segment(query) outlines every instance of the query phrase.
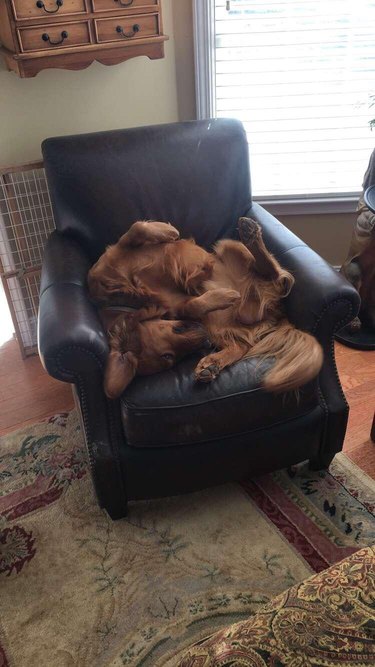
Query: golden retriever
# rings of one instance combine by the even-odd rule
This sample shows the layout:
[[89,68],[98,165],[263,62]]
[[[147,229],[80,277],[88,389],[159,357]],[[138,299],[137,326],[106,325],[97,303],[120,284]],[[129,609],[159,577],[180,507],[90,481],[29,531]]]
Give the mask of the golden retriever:
[[[281,266],[265,247],[259,224],[248,218],[239,218],[239,229],[242,242],[225,239],[216,244],[211,254],[190,240],[179,239],[179,231],[166,222],[135,222],[115,245],[109,247],[88,273],[89,292],[96,303],[107,306],[102,311],[110,342],[110,352],[104,380],[105,393],[112,398],[118,397],[136,374],[151,374],[172,366],[186,354],[199,348],[207,336],[217,350],[201,359],[195,370],[196,380],[210,383],[226,367],[246,357],[254,356],[273,357],[274,363],[264,376],[262,382],[265,390],[281,392],[298,388],[319,374],[323,359],[322,349],[314,337],[295,328],[286,318],[282,300],[289,294],[294,282],[292,275]],[[137,303],[140,308],[132,317],[107,308],[124,300],[128,303]],[[187,320],[194,323],[187,327]]]

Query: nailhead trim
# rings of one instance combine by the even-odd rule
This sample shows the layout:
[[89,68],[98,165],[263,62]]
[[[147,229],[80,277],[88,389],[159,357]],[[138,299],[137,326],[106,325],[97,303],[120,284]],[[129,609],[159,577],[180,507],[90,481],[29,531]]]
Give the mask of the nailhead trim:
[[[338,298],[328,304],[322,311],[319,317],[316,321],[312,331],[315,334],[320,323],[327,311],[335,308],[338,303],[346,303],[349,307],[348,315],[345,316],[335,324],[333,328],[330,346],[329,351],[328,349],[329,359],[332,364],[332,369],[336,380],[337,388],[339,391],[343,400],[346,414],[347,416],[349,412],[349,407],[344,393],[342,387],[337,368],[334,350],[334,336],[336,332],[353,319],[353,305],[347,298]],[[319,382],[318,391],[325,414],[326,420],[326,424],[329,416],[329,409]],[[322,437],[325,438],[325,432]]]
[[[64,367],[62,360],[63,355],[71,350],[78,351],[87,355],[94,359],[100,370],[103,371],[104,365],[95,353],[81,346],[75,345],[65,346],[56,356],[55,359],[56,367],[62,372],[66,374],[73,379],[75,384],[78,384],[78,388],[85,433],[85,439],[87,447],[89,463],[95,487],[100,495],[100,485],[96,473],[95,464],[96,458],[95,453],[98,443],[92,436],[89,419],[85,389],[85,382],[83,377],[80,373],[76,373]],[[112,431],[114,424],[112,410],[108,409],[108,416],[112,426]],[[119,468],[119,473],[121,480],[121,467],[120,462],[117,457],[114,457],[114,461]],[[118,453],[118,449],[115,445],[113,448],[116,453]],[[124,498],[124,507],[126,504],[126,498]],[[125,497],[125,491],[123,486],[123,492]],[[112,447],[115,444],[111,442]]]

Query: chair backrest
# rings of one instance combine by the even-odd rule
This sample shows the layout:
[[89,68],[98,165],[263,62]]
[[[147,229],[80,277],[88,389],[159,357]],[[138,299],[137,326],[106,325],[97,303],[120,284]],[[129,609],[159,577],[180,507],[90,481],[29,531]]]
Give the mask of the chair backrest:
[[57,229],[76,238],[82,243],[92,259],[96,259],[108,244],[114,243],[137,220],[154,220],[167,221],[178,227],[183,237],[193,236],[198,243],[208,248],[219,238],[234,236],[237,219],[251,206],[250,181],[247,140],[242,123],[231,119],[212,119],[53,138],[44,141],[42,147]]

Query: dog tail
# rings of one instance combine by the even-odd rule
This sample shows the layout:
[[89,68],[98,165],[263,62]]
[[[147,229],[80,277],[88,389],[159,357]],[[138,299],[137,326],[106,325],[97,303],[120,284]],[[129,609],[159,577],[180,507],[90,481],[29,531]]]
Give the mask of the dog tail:
[[319,343],[312,335],[297,329],[288,322],[282,322],[257,342],[251,350],[251,356],[260,355],[274,358],[275,362],[271,369],[266,373],[263,379],[263,386],[267,391],[278,392],[285,392],[297,389],[318,375],[323,362],[323,352]]

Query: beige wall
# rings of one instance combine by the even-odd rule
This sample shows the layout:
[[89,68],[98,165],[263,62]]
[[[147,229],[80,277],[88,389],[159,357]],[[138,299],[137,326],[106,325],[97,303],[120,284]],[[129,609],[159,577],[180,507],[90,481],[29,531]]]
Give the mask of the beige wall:
[[40,144],[45,137],[157,123],[178,121],[178,112],[172,3],[177,0],[163,0],[163,11],[164,31],[171,39],[165,43],[165,58],[157,60],[140,57],[109,67],[95,63],[85,70],[73,71],[53,69],[40,72],[35,78],[21,79],[14,73],[7,72],[4,62],[0,57],[0,167],[36,160],[40,158]]
[[[15,74],[6,72],[4,64],[0,60],[0,167],[39,159],[41,141],[49,136],[193,119],[195,115],[195,91],[192,10],[192,0],[163,0],[164,30],[171,38],[165,45],[166,58],[154,61],[140,57],[115,66],[106,67],[94,62],[87,70],[77,71],[51,70],[42,72],[33,79],[19,79]],[[339,265],[345,259],[355,215],[331,215],[312,215],[280,217],[285,224],[331,263]]]
[[196,119],[195,75],[194,70],[194,54],[193,23],[192,0],[174,0],[173,9],[173,19],[175,44],[176,78],[179,119],[183,121]]
[[277,216],[288,228],[301,238],[319,254],[332,264],[340,267],[347,255],[348,251],[353,227],[356,220],[356,215],[348,213],[346,214],[314,215]]

